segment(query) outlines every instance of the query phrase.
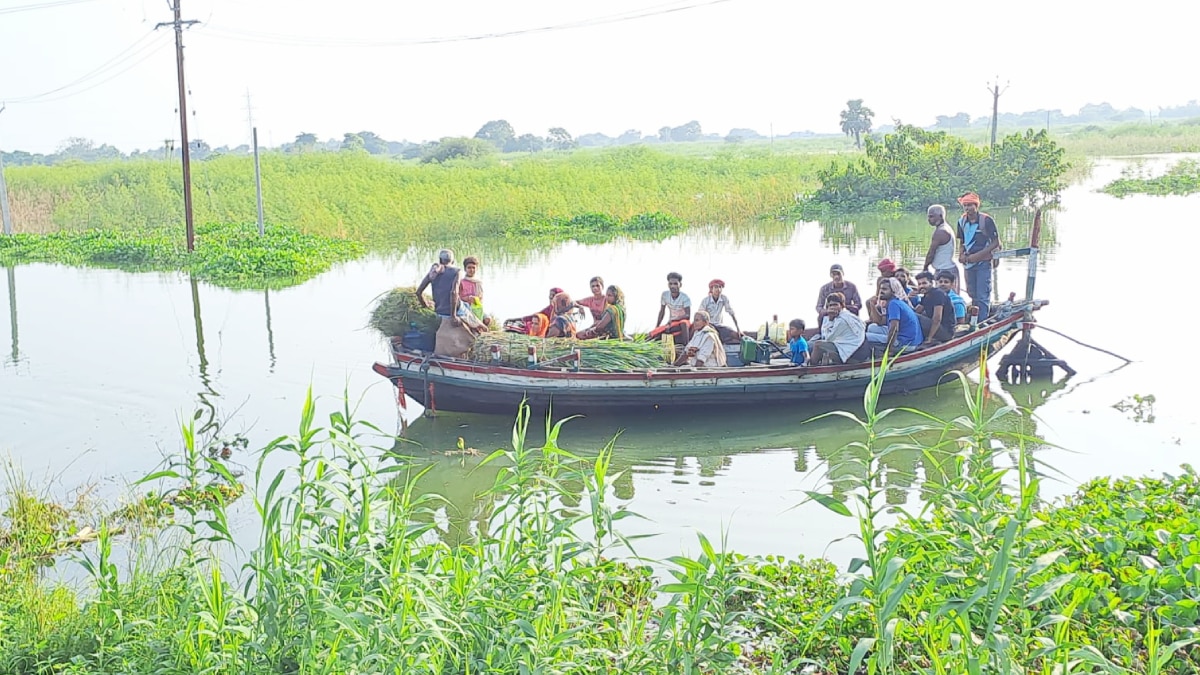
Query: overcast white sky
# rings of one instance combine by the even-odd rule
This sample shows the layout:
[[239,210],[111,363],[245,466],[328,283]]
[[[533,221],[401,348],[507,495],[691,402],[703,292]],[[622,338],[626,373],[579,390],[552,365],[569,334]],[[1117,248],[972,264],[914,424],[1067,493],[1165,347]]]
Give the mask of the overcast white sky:
[[[346,131],[371,130],[390,140],[426,140],[448,135],[471,135],[488,119],[507,118],[519,133],[545,134],[549,126],[564,126],[575,135],[597,131],[615,135],[632,128],[648,133],[697,118],[707,133],[748,126],[762,132],[837,131],[838,115],[848,98],[864,98],[881,124],[895,118],[926,125],[938,114],[990,114],[988,84],[996,75],[1012,84],[1001,99],[1002,111],[1060,108],[1069,113],[1090,102],[1145,108],[1174,105],[1199,97],[1194,33],[1200,2],[1155,0],[1106,7],[1044,0],[1011,0],[1003,3],[938,0],[833,2],[793,0],[426,0],[183,0],[183,17],[203,22],[184,34],[192,136],[216,146],[248,141],[246,91],[251,93],[261,142],[276,146],[302,132],[338,138]],[[9,102],[0,119],[0,148],[50,152],[71,136],[82,136],[127,150],[156,147],[178,135],[176,78],[172,30],[152,28],[171,17],[166,0],[0,0],[0,100]],[[500,38],[413,45],[422,39],[491,34],[575,23],[583,26]],[[674,9],[684,10],[607,23],[592,21]],[[68,85],[61,91],[25,102],[21,100]],[[106,65],[96,76],[70,84]]]

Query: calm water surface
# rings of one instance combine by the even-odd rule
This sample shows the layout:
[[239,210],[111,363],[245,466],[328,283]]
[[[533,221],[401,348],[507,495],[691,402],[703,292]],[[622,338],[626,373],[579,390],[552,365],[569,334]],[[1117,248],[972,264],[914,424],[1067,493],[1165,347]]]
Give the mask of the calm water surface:
[[[325,413],[338,409],[344,391],[358,402],[358,416],[390,431],[399,417],[390,386],[368,368],[387,355],[381,340],[363,327],[374,297],[391,286],[413,283],[428,266],[432,249],[345,264],[301,286],[279,291],[230,291],[195,282],[185,276],[33,265],[4,270],[6,292],[0,298],[0,341],[6,342],[0,370],[0,447],[26,474],[64,494],[88,486],[113,500],[179,448],[178,424],[198,411],[251,438],[251,448],[296,428],[306,388],[311,385]],[[1061,494],[1093,476],[1167,472],[1195,459],[1200,440],[1192,404],[1197,367],[1172,346],[1187,343],[1177,309],[1191,278],[1200,237],[1192,226],[1200,196],[1112,198],[1094,191],[1126,163],[1100,161],[1088,181],[1067,190],[1045,238],[1037,295],[1052,301],[1038,316],[1043,325],[1135,359],[1130,366],[1045,332],[1038,339],[1079,372],[1044,385],[1013,387],[993,383],[994,400],[1035,407],[1036,433],[1048,442],[1037,455],[1066,476],[1043,487],[1047,495]],[[601,448],[617,431],[617,466],[626,471],[614,498],[648,518],[635,531],[662,533],[641,545],[640,552],[658,556],[694,551],[697,530],[742,552],[846,556],[849,544],[826,545],[849,531],[850,524],[814,505],[793,509],[801,494],[839,476],[838,448],[855,437],[847,422],[802,423],[827,409],[783,406],[773,409],[632,419],[600,416],[572,421],[565,426],[559,445],[583,453]],[[706,228],[661,242],[476,245],[458,255],[481,254],[489,311],[499,316],[522,315],[541,307],[551,285],[582,295],[596,273],[625,288],[632,330],[651,327],[668,270],[684,274],[684,290],[698,303],[711,277],[723,278],[744,329],[772,317],[814,319],[815,295],[833,261],[844,265],[849,279],[869,289],[876,260],[885,255],[919,265],[930,231],[922,218],[866,219],[844,223],[757,224],[739,228]],[[479,460],[435,454],[463,442],[486,452],[508,442],[511,418],[441,413],[436,419],[413,418],[408,434],[423,445],[407,450],[435,464],[422,486],[443,493],[453,505],[445,518],[446,537],[459,537],[482,512],[473,497],[495,474],[472,470]],[[886,399],[885,406],[914,406],[947,418],[962,414],[960,389],[951,388]],[[926,468],[916,457],[898,460],[888,476],[890,502],[915,503]],[[1005,261],[999,272],[1001,294],[1024,290],[1025,261]],[[244,499],[232,516],[249,537],[253,507]],[[1009,245],[1020,245],[1024,225],[999,218]],[[1136,411],[1113,407],[1137,394],[1155,399]],[[232,462],[253,467],[254,456],[240,455]]]

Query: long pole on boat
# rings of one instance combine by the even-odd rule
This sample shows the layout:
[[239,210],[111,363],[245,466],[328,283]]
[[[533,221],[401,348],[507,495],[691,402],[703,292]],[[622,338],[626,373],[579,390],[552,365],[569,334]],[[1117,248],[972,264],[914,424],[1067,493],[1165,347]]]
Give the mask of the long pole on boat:
[[1033,224],[1031,230],[1029,248],[1028,273],[1026,289],[1026,300],[1031,302],[1034,298],[1034,293],[1036,278],[1039,247],[1040,233],[1042,225],[1042,210],[1039,206],[1035,211]]

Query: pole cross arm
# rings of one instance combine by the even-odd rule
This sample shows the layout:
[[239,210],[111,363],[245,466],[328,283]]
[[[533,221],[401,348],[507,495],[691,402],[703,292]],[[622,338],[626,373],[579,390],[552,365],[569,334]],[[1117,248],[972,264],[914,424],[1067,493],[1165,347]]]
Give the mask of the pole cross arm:
[[995,251],[991,254],[993,258],[1012,258],[1029,255],[1037,249],[1030,247],[1021,248]]

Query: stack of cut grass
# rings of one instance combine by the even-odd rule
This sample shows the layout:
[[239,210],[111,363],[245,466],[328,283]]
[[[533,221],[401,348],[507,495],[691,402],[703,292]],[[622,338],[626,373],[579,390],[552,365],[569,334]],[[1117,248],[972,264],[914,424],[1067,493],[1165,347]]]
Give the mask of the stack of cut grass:
[[468,356],[472,361],[491,362],[491,349],[494,344],[500,347],[500,361],[507,365],[526,366],[528,362],[528,346],[537,347],[538,362],[543,362],[568,355],[578,349],[581,356],[580,368],[604,372],[625,372],[660,368],[669,364],[663,345],[657,342],[620,341],[612,340],[580,340],[565,338],[543,338],[508,332],[488,332],[477,338]]
[[[432,309],[423,308],[417,301],[414,287],[397,287],[379,296],[367,324],[385,337],[402,336],[410,330],[410,324],[415,323],[419,332],[433,334],[439,329],[440,321]],[[433,302],[427,296],[426,301],[431,304]]]

